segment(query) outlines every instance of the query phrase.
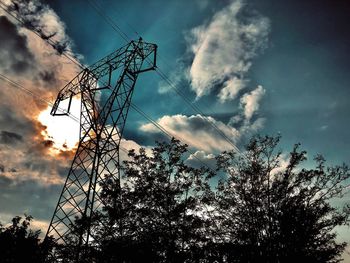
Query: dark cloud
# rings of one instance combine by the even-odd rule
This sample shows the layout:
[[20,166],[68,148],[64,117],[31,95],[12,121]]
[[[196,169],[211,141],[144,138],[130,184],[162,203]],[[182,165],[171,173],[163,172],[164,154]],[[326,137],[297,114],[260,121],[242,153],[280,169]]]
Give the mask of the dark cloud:
[[27,44],[27,38],[23,35],[18,32],[17,28],[8,18],[4,16],[0,16],[0,67],[3,68],[5,72],[15,74],[22,74],[28,71],[35,64],[35,60],[33,55],[30,51]]
[[20,17],[21,17],[23,22],[23,26],[30,30],[35,30],[39,32],[37,33],[42,32],[42,30],[40,20],[37,15],[41,13],[43,11],[44,7],[39,1],[35,0],[12,0],[12,4],[8,6],[8,11],[18,13]]
[[0,204],[1,212],[5,212],[14,215],[22,215],[23,213],[27,213],[33,215],[35,219],[42,220],[47,220],[51,217],[61,189],[62,185],[43,185],[39,182],[35,180],[29,180],[17,182],[6,177],[0,177]]
[[46,140],[42,141],[43,146],[47,148],[51,148],[54,144],[55,143],[51,140]]
[[59,174],[62,178],[66,178],[69,172],[70,168],[70,165],[69,167],[63,166],[59,166],[58,165],[57,170],[58,176]]
[[36,0],[12,0],[12,4],[8,6],[8,11],[17,13],[21,18],[23,22],[22,25],[29,30],[34,31],[45,41],[52,46],[52,48],[56,50],[59,55],[61,55],[68,50],[70,43],[69,39],[58,39],[54,37],[58,35],[58,32],[48,28],[45,24],[41,19],[42,14],[48,11],[49,7]]
[[162,133],[155,133],[151,135],[140,131],[141,130],[135,129],[135,126],[129,125],[127,124],[125,128],[123,138],[128,140],[132,140],[140,144],[141,145],[154,145],[155,141],[169,141],[169,137]]
[[[53,149],[53,141],[43,135],[46,128],[38,119],[39,114],[47,105],[3,82],[0,87],[0,221],[7,216],[21,215],[25,212],[32,215],[37,219],[47,221],[51,217],[64,181],[69,169],[70,161],[73,157],[74,151],[63,150],[56,154],[57,149]],[[35,30],[47,42],[53,41],[55,50],[59,53],[66,49],[70,48],[64,25],[54,11],[47,5],[35,0],[12,0],[8,10],[13,14],[17,14],[24,22],[23,26],[9,16],[0,16],[0,72],[6,75],[11,79],[19,83],[32,92],[43,98],[48,98],[60,88],[62,79],[68,79],[75,75],[77,68],[74,64],[67,63],[66,59],[58,56],[54,50],[26,29]]]
[[[12,136],[12,140],[16,136],[13,134],[7,134],[10,133],[15,133],[12,131],[21,131],[21,137],[28,135],[32,135],[36,133],[38,129],[33,122],[26,117],[15,112],[11,105],[2,105],[0,108],[0,126],[5,132],[4,134],[2,133],[1,137],[5,137],[5,139],[10,139],[8,138]],[[18,139],[20,140],[21,139],[17,136],[17,140]]]
[[51,71],[43,71],[39,73],[39,79],[48,84],[53,85],[57,84],[57,80],[55,72]]
[[1,131],[0,134],[0,142],[1,144],[5,144],[10,145],[15,144],[23,140],[22,136],[16,133],[7,131]]

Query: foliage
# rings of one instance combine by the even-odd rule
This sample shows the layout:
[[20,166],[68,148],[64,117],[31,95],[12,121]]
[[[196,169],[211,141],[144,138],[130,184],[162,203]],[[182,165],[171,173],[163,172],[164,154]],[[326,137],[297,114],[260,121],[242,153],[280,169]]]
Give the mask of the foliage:
[[0,223],[0,262],[22,263],[25,262],[35,262],[37,263],[44,262],[47,254],[50,249],[52,249],[53,244],[51,239],[50,246],[49,243],[41,243],[39,238],[40,230],[34,231],[30,229],[30,225],[32,221],[32,216],[25,215],[24,218],[17,216],[12,219],[12,224],[6,227]]
[[254,137],[248,145],[243,156],[230,152],[224,152],[217,157],[217,175],[225,175],[216,188],[210,185],[210,180],[215,174],[207,168],[192,168],[184,162],[187,146],[173,139],[170,144],[158,143],[149,156],[143,148],[137,154],[134,150],[129,153],[130,160],[124,162],[124,173],[121,179],[116,181],[110,178],[103,186],[103,197],[106,203],[103,215],[105,222],[99,232],[100,262],[139,262],[140,258],[147,262],[293,262],[297,260],[311,262],[339,262],[339,258],[346,244],[336,242],[335,227],[348,224],[349,214],[349,205],[337,210],[330,202],[343,194],[346,188],[344,182],[350,178],[349,169],[346,165],[330,167],[326,167],[324,157],[316,156],[316,168],[312,169],[301,168],[306,159],[306,152],[299,149],[299,144],[295,146],[287,159],[283,162],[282,154],[276,150],[280,137]]
[[346,244],[336,242],[336,236],[335,227],[349,223],[349,205],[345,205],[341,210],[331,206],[331,201],[342,196],[346,188],[344,182],[350,178],[349,169],[346,165],[330,167],[325,167],[325,159],[321,156],[316,157],[316,169],[307,169],[301,167],[307,156],[305,151],[300,151],[300,145],[295,145],[286,163],[286,167],[281,166],[282,157],[281,152],[275,152],[280,138],[262,137],[255,137],[249,143],[244,157],[240,157],[231,152],[225,152],[218,157],[218,167],[228,174],[227,179],[219,184],[216,201],[216,206],[219,212],[216,219],[220,222],[221,227],[218,233],[223,234],[225,238],[221,245],[223,252],[220,256],[232,262],[339,262],[339,258]]
[[[121,262],[274,262],[338,262],[346,244],[337,242],[337,226],[349,225],[350,205],[344,204],[337,207],[333,204],[344,196],[350,175],[347,165],[327,166],[324,158],[319,155],[315,157],[316,168],[310,168],[305,151],[300,150],[300,145],[296,144],[288,156],[277,150],[280,137],[253,137],[248,144],[244,153],[224,152],[217,156],[217,169],[213,171],[206,167],[194,168],[186,161],[188,154],[187,146],[174,139],[169,143],[158,143],[149,154],[143,147],[137,152],[133,150],[129,152],[129,159],[124,162],[119,178],[115,175],[107,176],[101,186],[100,197],[103,203],[103,207],[99,214],[94,215],[91,222],[83,218],[77,219],[75,226],[75,235],[70,236],[71,244],[66,247],[51,242],[39,243],[39,233],[29,229],[32,217],[15,217],[10,227],[0,227],[0,244],[1,262],[24,262],[23,255],[28,262],[43,262],[44,256],[55,246],[55,251],[61,258],[61,262],[76,262],[77,254],[77,238],[91,223],[93,240],[90,247],[80,249],[80,262],[94,262],[98,263]],[[221,178],[217,184],[213,185],[214,179]]]
[[208,195],[212,194],[207,180],[213,175],[207,168],[196,169],[185,164],[183,154],[187,151],[187,147],[175,139],[170,144],[160,143],[154,148],[151,155],[147,155],[145,149],[140,149],[139,154],[131,150],[129,154],[130,160],[124,162],[124,173],[120,181],[108,180],[103,186],[103,197],[107,204],[104,208],[105,224],[112,227],[102,228],[100,236],[102,241],[103,258],[100,262],[139,262],[140,257],[148,262],[183,262],[187,259],[194,257],[194,253],[208,239],[205,235],[205,225],[207,221],[200,215]]

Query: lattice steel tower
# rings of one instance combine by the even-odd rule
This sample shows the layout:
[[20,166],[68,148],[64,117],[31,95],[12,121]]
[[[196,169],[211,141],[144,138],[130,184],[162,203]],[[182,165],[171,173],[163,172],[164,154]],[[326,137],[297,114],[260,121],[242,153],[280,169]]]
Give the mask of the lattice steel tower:
[[[74,248],[76,253],[94,239],[94,233],[91,221],[95,213],[104,205],[100,195],[100,184],[105,179],[106,175],[118,179],[120,174],[119,167],[119,148],[136,81],[139,73],[155,69],[156,65],[156,54],[157,48],[155,44],[147,43],[141,39],[133,41],[102,59],[81,72],[59,92],[51,113],[53,115],[68,115],[73,96],[79,96],[81,100],[80,129],[80,139],[78,147],[53,216],[46,236],[54,236],[61,245],[72,245],[71,235],[76,235]],[[79,233],[74,232],[73,225],[76,218],[84,218],[87,223],[87,227]],[[65,113],[60,109],[65,100]]]

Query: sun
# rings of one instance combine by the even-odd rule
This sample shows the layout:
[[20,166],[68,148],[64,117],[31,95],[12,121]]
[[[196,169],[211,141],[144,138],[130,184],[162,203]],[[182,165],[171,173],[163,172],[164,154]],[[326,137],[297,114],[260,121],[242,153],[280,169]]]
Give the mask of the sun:
[[[41,132],[46,140],[50,140],[54,142],[52,149],[50,149],[52,153],[57,153],[61,151],[65,151],[74,149],[79,141],[79,122],[76,120],[80,118],[71,118],[68,116],[54,116],[50,115],[51,107],[48,107],[38,115],[38,121],[47,128]],[[78,117],[80,114],[80,101],[77,99],[73,99],[72,102],[70,112],[73,116]]]

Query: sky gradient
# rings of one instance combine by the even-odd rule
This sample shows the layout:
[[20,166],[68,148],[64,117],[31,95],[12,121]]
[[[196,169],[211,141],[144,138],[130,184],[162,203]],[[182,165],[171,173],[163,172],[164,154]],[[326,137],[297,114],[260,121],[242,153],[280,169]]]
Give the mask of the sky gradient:
[[[127,42],[105,20],[107,16],[131,39],[138,39],[141,35],[145,41],[158,44],[158,67],[200,112],[194,110],[155,72],[148,72],[141,75],[136,85],[133,103],[168,131],[188,144],[196,157],[210,163],[214,154],[233,148],[224,137],[230,138],[232,144],[241,149],[250,137],[255,134],[282,135],[281,148],[288,152],[298,141],[308,153],[310,166],[314,155],[322,153],[330,164],[350,163],[350,138],[349,133],[350,99],[350,2],[343,0],[299,0],[295,1],[259,0],[175,0],[89,1],[47,0],[43,1],[17,1],[17,7],[8,10],[18,12],[51,39],[66,44],[67,52],[77,57],[85,65],[90,65]],[[33,94],[0,81],[0,221],[6,221],[13,216],[28,212],[36,218],[38,226],[45,228],[51,216],[74,152],[74,147],[67,147],[68,139],[78,135],[78,124],[68,118],[57,117],[56,127],[52,118],[48,117],[49,107],[45,101],[53,101],[59,90],[80,71],[78,67],[29,30],[20,25],[17,21],[1,10],[0,15],[0,73],[18,82]],[[125,148],[151,147],[155,140],[164,140],[164,135],[136,111],[131,110],[127,122],[123,144]],[[341,229],[341,239],[350,240],[349,229]],[[210,122],[216,125],[225,136],[219,133]],[[100,7],[103,12],[103,17],[97,11]],[[58,127],[72,127],[61,131]],[[57,134],[62,135],[64,139],[58,140]],[[39,94],[40,98],[32,95]]]

